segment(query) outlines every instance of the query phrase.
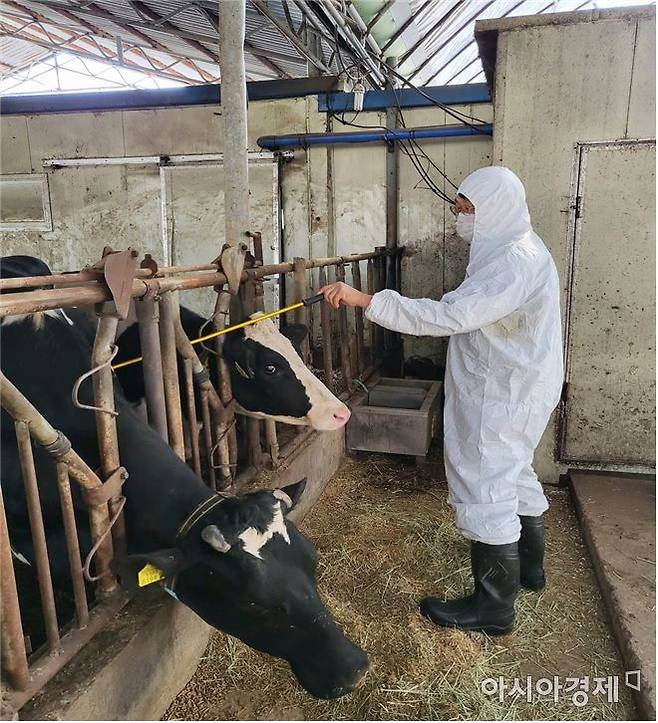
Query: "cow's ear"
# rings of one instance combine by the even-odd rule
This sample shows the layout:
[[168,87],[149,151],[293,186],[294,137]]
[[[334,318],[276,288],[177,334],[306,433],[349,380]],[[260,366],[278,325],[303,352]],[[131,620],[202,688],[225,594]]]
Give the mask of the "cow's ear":
[[[304,491],[307,482],[307,478],[304,478],[298,482],[287,485],[280,488],[280,491],[284,493],[291,500],[291,504],[286,511],[287,514],[294,509],[299,502]],[[275,492],[275,497],[276,495],[276,489]]]
[[281,327],[281,332],[285,337],[289,339],[295,348],[295,349],[299,351],[302,343],[308,334],[308,327],[303,324],[289,324],[282,328]]
[[127,555],[113,559],[111,566],[112,570],[117,576],[122,586],[128,590],[133,590],[174,576],[188,565],[184,555],[178,548],[167,548],[143,554]]
[[255,354],[253,349],[245,337],[243,333],[228,334],[221,349],[225,360],[237,373],[246,378],[253,378],[255,366]]

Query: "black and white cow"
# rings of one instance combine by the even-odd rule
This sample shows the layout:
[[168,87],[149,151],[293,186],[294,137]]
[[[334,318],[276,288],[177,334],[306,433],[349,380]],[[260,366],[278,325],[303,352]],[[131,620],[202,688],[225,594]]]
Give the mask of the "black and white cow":
[[[127,500],[125,510],[129,555],[125,563],[150,562],[163,571],[174,594],[211,625],[243,640],[253,648],[287,660],[301,685],[314,696],[332,698],[352,691],[367,670],[367,655],[342,633],[318,595],[315,574],[317,558],[313,545],[286,517],[296,490],[262,491],[230,498],[214,495],[135,412],[121,392],[116,393],[117,422],[121,460],[130,475],[122,490]],[[100,464],[93,414],[73,406],[70,392],[76,379],[90,368],[92,330],[87,313],[72,308],[65,317],[57,312],[40,317],[38,325],[31,316],[0,325],[3,373],[28,397],[55,427],[63,432],[92,469]],[[34,560],[13,423],[4,411],[1,418],[1,482],[13,548],[33,564]],[[34,454],[54,581],[66,582],[68,571],[53,459],[35,443]],[[83,555],[90,549],[87,513],[76,484],[72,487]],[[256,375],[253,347],[246,334],[236,342],[243,363]],[[79,391],[82,403],[92,403],[90,383]],[[5,277],[17,271],[0,260],[0,275]],[[22,276],[34,275],[34,264],[24,263]],[[253,343],[269,342],[273,331]],[[288,349],[281,341],[274,353]]]
[[[223,355],[230,369],[232,390],[239,407],[257,417],[267,417],[294,425],[308,425],[317,430],[328,431],[340,428],[346,424],[350,415],[349,408],[334,396],[326,387],[305,365],[300,356],[300,346],[308,332],[306,326],[294,324],[279,329],[269,318],[254,325],[227,335],[223,348]],[[116,375],[127,398],[134,403],[141,400],[145,393],[142,371],[138,364],[117,369]],[[120,335],[117,342],[119,348],[115,363],[141,356],[141,347],[137,324],[132,324]],[[181,323],[190,340],[197,337],[206,320],[188,308],[181,306]],[[179,364],[179,377],[182,383],[182,371]]]

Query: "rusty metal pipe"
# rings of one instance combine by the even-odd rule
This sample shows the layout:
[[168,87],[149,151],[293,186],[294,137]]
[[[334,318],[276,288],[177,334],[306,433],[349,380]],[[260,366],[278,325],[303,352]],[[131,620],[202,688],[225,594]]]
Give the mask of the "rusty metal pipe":
[[203,428],[204,441],[208,470],[208,482],[211,489],[217,490],[216,473],[212,456],[213,448],[213,444],[210,413],[207,390],[201,389],[201,408]]
[[[206,399],[210,409],[209,415],[212,422],[211,437],[213,432],[219,449],[220,466],[222,478],[222,489],[229,485],[231,477],[230,455],[226,431],[230,422],[231,414],[226,410],[218,393],[208,377],[199,383],[199,389],[206,392]],[[174,327],[177,351],[181,354],[186,363],[189,362],[193,381],[195,374],[203,374],[205,368],[185,332],[180,317],[180,309],[176,293],[173,298],[173,307]]]
[[185,460],[184,441],[177,362],[175,330],[175,321],[174,300],[169,291],[161,295],[160,304],[161,315],[160,328],[160,339],[165,396],[170,444],[175,453],[180,459]]
[[194,390],[192,362],[190,359],[184,359],[184,372],[187,407],[188,426],[190,441],[190,448],[193,468],[197,476],[201,478],[201,472],[198,429],[197,424],[195,395]]
[[[341,364],[344,380],[348,390],[351,390],[352,384],[352,366],[350,350],[350,340],[347,316],[347,307],[341,306],[338,311],[339,328],[340,350]],[[344,266],[341,264],[336,267],[336,275],[337,281],[345,281]]]
[[[332,391],[334,390],[332,348],[332,335],[330,309],[327,303],[320,304],[320,320],[322,336],[323,359],[324,379],[325,386]],[[319,273],[319,284],[321,288],[327,283],[325,268],[320,268]]]
[[[374,277],[375,279],[374,263],[373,259],[368,259],[367,266],[366,283],[367,293],[372,296],[375,292]],[[376,325],[369,321],[370,339],[370,362],[373,364],[376,356],[375,352],[376,344]]]
[[[92,377],[94,404],[99,409],[95,413],[96,428],[101,462],[100,467],[105,482],[120,467],[119,447],[113,384],[113,376],[110,364],[113,354],[119,318],[109,309],[101,310],[92,352],[92,367],[100,367]],[[122,554],[126,549],[126,534],[124,517],[121,512],[112,529],[112,535],[116,549]],[[118,494],[109,501],[109,507],[112,517],[118,512],[121,501]]]
[[[249,465],[257,469],[261,463],[262,451],[260,439],[260,420],[249,417],[247,419],[247,441]],[[256,292],[254,279],[251,276],[240,288],[240,298],[242,305],[242,312],[245,316],[249,316],[256,311]],[[303,267],[301,274],[305,274]],[[296,264],[300,259],[295,259]]]
[[[111,300],[111,294],[107,285],[98,281],[90,281],[87,285],[52,289],[21,292],[9,294],[0,294],[0,317],[16,314],[26,314],[53,309],[90,305]],[[147,294],[177,290],[188,290],[226,284],[226,277],[219,271],[198,272],[176,276],[172,270],[172,276],[152,278],[134,278],[131,294],[132,298],[140,298]],[[308,269],[376,258],[391,252],[385,250],[380,252],[306,260],[305,264]],[[260,267],[242,273],[241,280],[246,281],[251,274],[255,278],[293,272],[293,263],[288,262]],[[45,277],[24,277],[38,280],[39,285],[43,285]],[[400,253],[399,248],[394,253]]]
[[279,445],[275,421],[271,419],[265,419],[265,434],[267,446],[269,450],[270,457],[273,469],[277,469],[279,465],[279,456],[280,454]]
[[15,421],[16,436],[24,486],[36,567],[39,591],[47,641],[50,653],[57,653],[60,639],[46,539],[32,447],[32,442],[27,424],[23,421]]
[[18,710],[45,686],[48,681],[60,670],[80,651],[82,647],[113,620],[121,608],[125,605],[129,598],[125,593],[119,592],[94,607],[90,612],[89,624],[84,628],[73,628],[61,637],[61,653],[56,656],[45,656],[39,659],[31,668],[31,674],[27,685],[21,690],[3,690],[3,697],[12,708]]
[[159,333],[159,311],[156,299],[150,294],[134,302],[138,321],[138,326],[142,357],[142,363],[148,420],[150,425],[154,427],[163,439],[168,443],[167,419]]
[[[362,307],[355,307],[355,322],[356,340],[357,362],[357,374],[363,371],[365,364],[364,324],[364,316]],[[362,288],[361,274],[359,262],[352,262],[352,270],[353,286],[361,292]]]
[[1,591],[0,600],[2,613],[1,628],[1,648],[3,669],[6,673],[9,681],[16,690],[23,690],[27,688],[29,681],[29,672],[21,619],[20,609],[12,558],[9,535],[2,492],[0,487],[0,587]]
[[[28,422],[31,436],[41,445],[47,448],[56,444],[61,436],[4,374],[0,373],[0,403],[14,420]],[[100,479],[74,450],[65,448],[57,457],[57,461],[67,464],[70,473],[82,487],[90,489],[102,486]],[[108,535],[99,548],[95,557],[97,574],[102,576],[98,586],[102,594],[108,593],[116,588],[116,581],[110,570],[110,564],[113,554],[112,540]],[[93,542],[99,540],[109,525],[109,517],[106,505],[89,508],[90,528]]]
[[[103,271],[83,270],[78,272],[55,274],[46,277],[40,276],[0,279],[0,291],[39,287],[45,284],[57,286],[93,282],[99,282],[104,285]],[[212,271],[221,273],[221,265],[213,263],[199,264],[162,267],[158,269],[155,280],[159,279],[163,275],[171,276],[178,274],[186,274],[203,271]],[[307,260],[307,268],[334,265],[340,262],[348,263],[354,260],[364,260],[375,257],[376,253],[370,252],[345,256],[327,257]],[[289,262],[260,267],[267,272],[259,276],[293,271],[293,264]],[[137,268],[134,273],[134,279],[151,279],[153,273],[148,269]],[[217,279],[216,283],[225,283],[225,279]]]
[[[217,387],[222,404],[227,408],[233,400],[230,377],[230,373],[222,355],[222,349],[224,340],[223,336],[217,336],[214,345],[217,358]],[[218,331],[226,327],[229,317],[230,293],[218,287],[213,319],[213,330]],[[236,469],[238,455],[237,438],[233,412],[227,421],[229,426],[227,435],[230,469],[232,474]]]
[[64,463],[58,462],[56,466],[58,486],[69,565],[71,575],[77,623],[78,627],[83,627],[87,625],[89,618],[89,613],[82,567],[74,509],[70,486],[68,466]]
[[[306,259],[299,257],[295,257],[293,264],[293,299],[291,299],[291,303],[299,302],[306,298],[307,294],[306,263]],[[295,311],[295,323],[302,324],[308,327],[308,307],[302,306]],[[308,336],[306,336],[302,345],[302,357],[305,364],[309,363],[310,348]]]

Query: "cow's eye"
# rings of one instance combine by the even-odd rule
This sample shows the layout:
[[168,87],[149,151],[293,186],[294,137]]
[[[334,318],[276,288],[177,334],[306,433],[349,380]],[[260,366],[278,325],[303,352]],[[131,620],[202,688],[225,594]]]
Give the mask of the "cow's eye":
[[277,369],[277,367],[273,364],[269,364],[264,367],[264,373],[268,375],[272,375],[276,373]]

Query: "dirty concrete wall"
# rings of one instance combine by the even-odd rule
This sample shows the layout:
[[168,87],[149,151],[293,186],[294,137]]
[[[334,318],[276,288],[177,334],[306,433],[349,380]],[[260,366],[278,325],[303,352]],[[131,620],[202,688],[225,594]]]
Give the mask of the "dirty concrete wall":
[[[502,20],[498,36],[495,95],[493,163],[511,167],[524,181],[534,226],[553,254],[562,284],[562,312],[566,320],[573,246],[572,183],[577,143],[655,137],[655,10],[599,12],[594,20],[579,12],[561,20],[526,19],[532,24]],[[624,197],[645,198],[647,210],[655,197],[655,177],[638,169],[620,178],[611,178],[608,190],[610,209],[622,219],[625,209],[618,188],[625,186]],[[557,463],[558,419],[556,415],[545,435],[535,460],[542,480],[555,482],[565,466]],[[643,282],[648,314],[654,300],[653,265],[648,258],[650,283],[619,274],[619,295],[622,300],[631,298],[632,286]],[[635,228],[633,218],[626,218],[621,225],[646,237],[645,254],[652,255],[655,242],[655,224],[650,221],[647,228]],[[609,345],[601,338],[591,337],[591,354],[601,350],[612,357],[626,354],[626,349]],[[602,236],[597,252],[608,257],[624,243],[620,238]],[[639,365],[653,370],[653,342],[649,342]],[[639,336],[653,337],[650,317],[646,315],[646,329],[635,329]],[[600,312],[610,314],[610,304],[619,305],[608,300]],[[583,435],[594,432],[591,427],[580,430]]]
[[[3,254],[26,253],[42,256],[55,270],[76,269],[99,258],[104,246],[123,247],[131,245],[163,262],[165,251],[174,264],[213,259],[221,248],[223,232],[222,168],[169,168],[163,173],[168,235],[163,242],[161,196],[163,186],[157,166],[133,165],[44,169],[44,159],[222,153],[222,112],[214,106],[104,112],[6,116],[0,119],[0,174],[47,173],[53,230],[24,229],[0,232]],[[283,165],[280,178],[283,256],[287,259],[366,251],[385,243],[385,147],[379,144],[295,150],[293,159]],[[408,247],[411,254],[404,262],[404,290],[411,295],[437,297],[463,279],[465,260],[463,245],[454,237],[454,221],[443,203],[426,189],[406,157],[401,155],[400,186],[400,242]],[[258,151],[256,140],[260,135],[326,130],[327,114],[317,112],[317,98],[252,102],[249,107],[249,148]],[[490,137],[427,141],[422,144],[428,154],[456,183],[473,168],[491,163]],[[252,227],[263,230],[266,254],[275,261],[275,216],[272,176],[265,167],[252,165],[250,170]],[[404,110],[407,126],[451,123],[439,108]],[[408,339],[407,353],[442,354],[445,345],[438,340]],[[211,308],[210,292],[201,290],[187,294],[188,303],[204,312]],[[491,106],[487,104],[458,108],[489,121]],[[384,121],[381,113],[362,113],[357,122],[364,125],[379,125]],[[333,131],[345,128],[333,120]]]

